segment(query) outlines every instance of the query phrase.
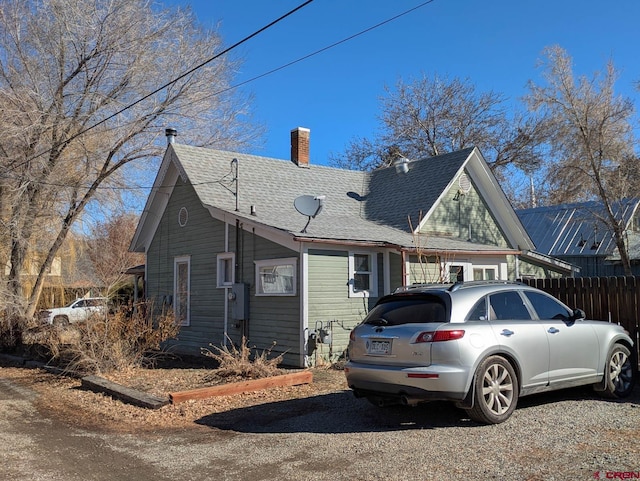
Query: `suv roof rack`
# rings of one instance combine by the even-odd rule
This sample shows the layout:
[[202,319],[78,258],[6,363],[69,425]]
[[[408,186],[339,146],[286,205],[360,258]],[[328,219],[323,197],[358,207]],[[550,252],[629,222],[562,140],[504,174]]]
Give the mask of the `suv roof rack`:
[[466,282],[462,281],[458,281],[452,285],[448,290],[452,292],[457,290],[462,287],[467,287],[487,285],[527,285],[520,281],[510,280],[475,280]]
[[453,292],[463,287],[467,287],[487,285],[528,285],[520,281],[510,280],[478,280],[476,281],[457,281],[454,283],[417,283],[406,286],[401,286],[395,289],[394,293],[407,292],[416,289],[446,289],[450,292]]
[[394,293],[405,292],[410,291],[416,289],[442,289],[447,287],[448,285],[450,289],[453,285],[452,283],[417,283],[409,285],[397,287],[394,291]]

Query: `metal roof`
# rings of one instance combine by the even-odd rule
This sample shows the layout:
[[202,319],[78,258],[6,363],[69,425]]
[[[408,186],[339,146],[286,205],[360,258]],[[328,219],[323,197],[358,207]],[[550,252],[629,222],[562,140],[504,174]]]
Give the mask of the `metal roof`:
[[[517,210],[516,213],[536,246],[536,251],[552,256],[610,256],[616,252],[616,246],[611,232],[602,220],[606,214],[602,202],[594,202],[577,203]],[[615,217],[623,220],[627,228],[638,206],[640,199],[625,199],[614,204],[613,208]]]

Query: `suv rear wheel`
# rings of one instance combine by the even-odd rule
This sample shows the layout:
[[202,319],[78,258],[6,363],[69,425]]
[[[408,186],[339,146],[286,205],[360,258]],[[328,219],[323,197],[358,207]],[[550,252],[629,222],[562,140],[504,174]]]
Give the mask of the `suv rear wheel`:
[[474,398],[474,406],[466,411],[472,419],[485,424],[497,424],[506,421],[511,415],[517,404],[519,393],[518,381],[512,366],[506,359],[500,356],[490,356],[483,361],[476,371],[473,382]]

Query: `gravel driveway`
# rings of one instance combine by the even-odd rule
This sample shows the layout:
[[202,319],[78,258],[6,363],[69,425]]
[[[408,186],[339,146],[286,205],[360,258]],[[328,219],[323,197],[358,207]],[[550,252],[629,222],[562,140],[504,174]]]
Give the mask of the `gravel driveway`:
[[584,388],[524,398],[510,420],[501,425],[484,426],[468,421],[462,412],[445,403],[433,403],[411,408],[377,408],[345,391],[338,391],[296,400],[278,402],[207,415],[198,419],[193,427],[135,434],[117,434],[77,428],[69,420],[53,418],[38,408],[37,394],[2,376],[0,369],[0,479],[5,480],[165,480],[450,480],[593,480],[640,476],[640,388],[636,387],[632,397],[621,402],[603,401]]

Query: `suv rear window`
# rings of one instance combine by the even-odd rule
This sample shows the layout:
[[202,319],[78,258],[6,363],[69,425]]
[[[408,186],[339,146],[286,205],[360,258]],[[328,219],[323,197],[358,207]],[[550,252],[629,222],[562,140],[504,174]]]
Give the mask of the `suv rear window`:
[[447,315],[447,311],[444,302],[440,299],[436,297],[421,297],[417,298],[397,298],[378,304],[369,312],[364,321],[365,324],[382,325],[399,325],[411,323],[436,323],[448,322]]

